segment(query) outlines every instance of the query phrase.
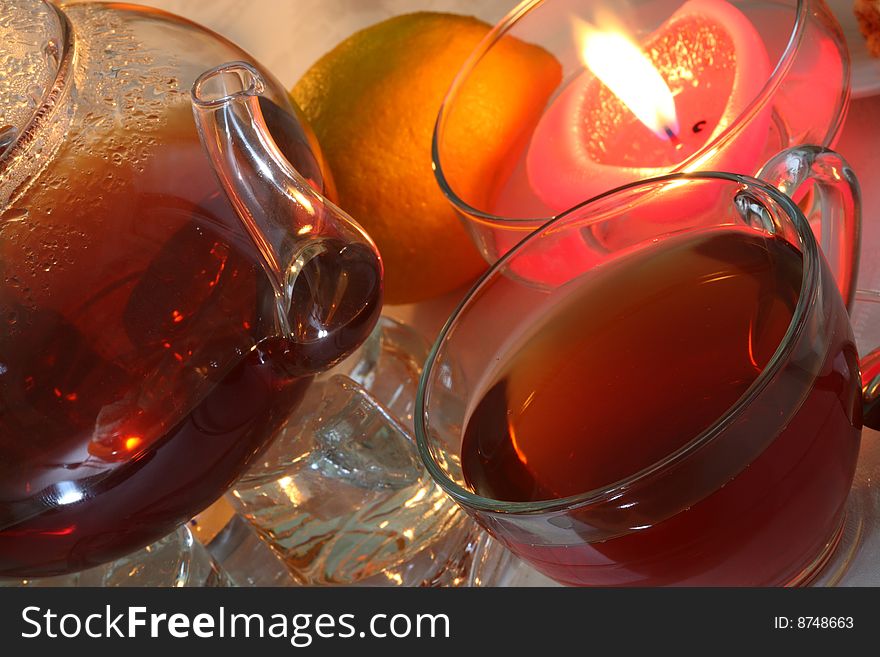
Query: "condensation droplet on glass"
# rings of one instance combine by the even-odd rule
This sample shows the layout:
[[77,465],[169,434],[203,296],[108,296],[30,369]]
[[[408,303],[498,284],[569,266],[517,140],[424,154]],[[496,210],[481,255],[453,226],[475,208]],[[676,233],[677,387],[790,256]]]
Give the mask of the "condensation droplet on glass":
[[43,89],[40,85],[32,84],[27,87],[26,94],[29,106],[35,108],[41,104],[43,95]]
[[29,212],[27,208],[11,208],[0,214],[0,223],[9,224],[21,222],[28,218]]
[[18,135],[18,130],[14,126],[8,125],[0,126],[0,153],[14,142]]
[[46,58],[46,61],[50,68],[54,70],[58,69],[60,62],[60,49],[56,40],[52,39],[44,43],[43,52]]

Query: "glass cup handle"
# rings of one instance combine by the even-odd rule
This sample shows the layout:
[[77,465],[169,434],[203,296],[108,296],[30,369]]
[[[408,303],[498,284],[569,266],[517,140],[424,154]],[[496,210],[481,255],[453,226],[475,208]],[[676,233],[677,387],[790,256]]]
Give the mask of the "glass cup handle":
[[[868,371],[863,363],[863,424],[875,430],[880,431],[880,370],[876,371]],[[880,356],[880,352],[874,352],[873,357],[876,358]],[[870,355],[866,361],[872,357]]]
[[880,347],[876,345],[880,330],[876,329],[880,314],[880,292],[871,290],[859,290],[856,297],[856,305],[853,320],[853,326],[858,337],[860,328],[868,335],[862,335],[861,339],[873,347],[873,351],[861,358],[860,365],[863,387],[863,424],[880,432]]
[[812,227],[839,287],[847,308],[851,310],[855,295],[861,232],[861,196],[860,187],[854,172],[844,158],[834,151],[822,147],[806,145],[783,150],[768,161],[756,176],[772,185],[800,204]]
[[[817,146],[801,146],[782,151],[766,163],[757,176],[800,203],[818,239],[830,268],[835,277],[848,310],[852,312],[855,299],[861,232],[861,194],[858,180],[846,160],[836,152]],[[865,425],[880,431],[880,349],[861,359],[863,382],[863,415]],[[810,188],[811,183],[813,195],[809,199],[805,193]]]

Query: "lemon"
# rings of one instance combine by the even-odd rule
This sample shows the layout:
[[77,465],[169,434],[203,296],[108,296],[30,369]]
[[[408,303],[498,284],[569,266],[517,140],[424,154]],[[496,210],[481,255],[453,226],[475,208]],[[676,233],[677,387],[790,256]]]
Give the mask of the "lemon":
[[[337,186],[339,205],[354,217],[376,241],[385,265],[385,297],[388,304],[413,303],[447,293],[475,278],[486,266],[459,218],[437,186],[431,166],[431,142],[435,121],[446,93],[459,69],[491,27],[472,17],[441,13],[421,12],[394,17],[355,33],[317,61],[294,87],[291,95],[313,127]],[[487,173],[521,132],[522,125],[538,113],[562,75],[558,62],[543,49],[506,36],[479,83],[479,96],[470,99],[465,119],[457,121],[448,150],[457,162],[456,179],[467,179],[475,188],[484,183],[482,171]],[[477,134],[486,145],[486,133],[493,148],[470,148]]]

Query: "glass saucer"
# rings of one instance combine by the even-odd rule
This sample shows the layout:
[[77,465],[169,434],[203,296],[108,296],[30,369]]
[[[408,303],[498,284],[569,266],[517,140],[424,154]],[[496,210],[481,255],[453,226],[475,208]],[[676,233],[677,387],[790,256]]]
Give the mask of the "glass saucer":
[[233,587],[233,581],[199,541],[195,539],[187,526],[181,526],[175,531],[151,545],[118,560],[82,571],[60,576],[24,579],[0,578],[0,587],[157,587],[170,588],[193,587]]
[[195,532],[236,583],[245,586],[334,586],[460,586],[470,581],[473,559],[482,532],[432,480],[419,459],[411,432],[418,379],[430,345],[408,325],[383,316],[373,334],[355,354],[332,370],[315,378],[299,409],[290,416],[271,447],[223,500],[195,519]]

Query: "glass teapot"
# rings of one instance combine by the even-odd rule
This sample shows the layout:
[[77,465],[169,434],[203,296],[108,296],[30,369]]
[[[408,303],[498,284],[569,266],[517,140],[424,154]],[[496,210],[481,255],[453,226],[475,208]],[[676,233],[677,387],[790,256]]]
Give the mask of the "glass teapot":
[[42,576],[69,572],[112,560],[163,536],[216,499],[254,462],[302,399],[313,376],[342,360],[368,336],[381,310],[382,266],[374,245],[360,227],[324,197],[333,193],[315,141],[296,115],[284,90],[245,53],[214,33],[164,12],[128,5],[77,4],[62,9],[40,0],[4,0],[0,12],[0,37],[7,51],[0,65],[0,503],[0,576]]

